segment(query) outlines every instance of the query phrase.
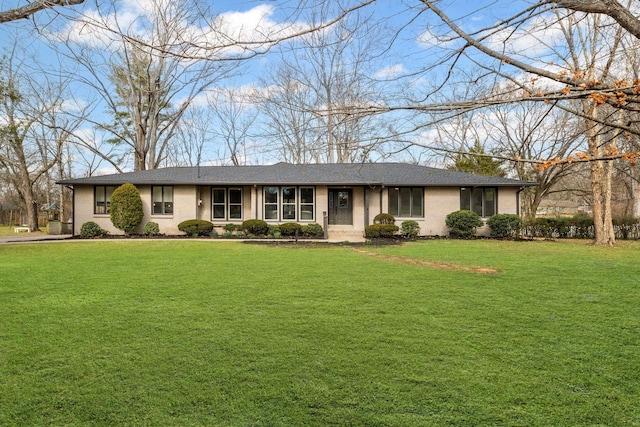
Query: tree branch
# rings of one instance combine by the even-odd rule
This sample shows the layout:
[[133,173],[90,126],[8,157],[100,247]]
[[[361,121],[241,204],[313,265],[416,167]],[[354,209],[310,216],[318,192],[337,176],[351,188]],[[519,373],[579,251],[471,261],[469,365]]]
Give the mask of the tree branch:
[[50,9],[56,6],[69,6],[81,4],[85,0],[38,0],[18,8],[0,12],[0,23],[4,23],[21,19],[25,19],[38,12],[45,9]]
[[611,17],[621,26],[637,38],[640,39],[640,18],[633,15],[629,9],[623,6],[617,0],[556,0],[552,2],[559,7],[581,12],[605,14]]

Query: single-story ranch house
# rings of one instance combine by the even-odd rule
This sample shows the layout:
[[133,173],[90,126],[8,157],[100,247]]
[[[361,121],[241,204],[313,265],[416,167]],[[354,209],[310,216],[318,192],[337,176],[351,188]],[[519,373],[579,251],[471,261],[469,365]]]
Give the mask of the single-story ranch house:
[[[362,238],[365,229],[379,212],[395,215],[397,226],[406,220],[417,220],[422,235],[449,235],[444,219],[449,213],[462,209],[473,210],[485,219],[497,213],[519,214],[519,195],[522,189],[535,183],[497,177],[485,176],[402,163],[322,164],[299,165],[279,163],[273,165],[241,166],[176,167],[65,180],[58,183],[73,188],[73,234],[79,234],[81,225],[89,221],[95,222],[112,234],[122,234],[112,224],[109,216],[110,196],[119,185],[132,182],[140,192],[144,207],[144,218],[139,231],[149,221],[156,222],[164,235],[182,234],[177,227],[183,220],[200,219],[211,221],[217,227],[250,219],[259,219],[275,224],[289,222],[318,223],[325,227],[330,239],[352,240],[356,237]],[[484,226],[478,234],[488,234],[488,229]]]

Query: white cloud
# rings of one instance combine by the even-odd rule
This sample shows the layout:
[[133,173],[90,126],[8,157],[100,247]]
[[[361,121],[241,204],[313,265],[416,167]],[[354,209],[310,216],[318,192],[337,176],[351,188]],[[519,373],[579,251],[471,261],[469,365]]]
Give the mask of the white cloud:
[[308,24],[298,23],[279,23],[273,20],[274,10],[273,5],[260,5],[246,11],[234,11],[221,13],[207,23],[204,19],[198,19],[198,24],[193,24],[195,19],[186,20],[188,15],[182,11],[177,3],[172,6],[172,0],[125,0],[117,3],[118,8],[105,11],[98,9],[87,11],[82,18],[71,22],[59,33],[55,35],[56,39],[67,40],[78,44],[110,50],[117,49],[120,38],[120,32],[153,45],[157,44],[157,26],[154,22],[163,22],[167,19],[158,15],[168,14],[177,20],[168,24],[173,32],[169,37],[174,45],[184,45],[184,42],[193,46],[190,53],[195,56],[220,56],[247,53],[253,50],[263,50],[271,46],[275,40],[290,36],[309,28]]
[[386,67],[380,70],[374,74],[374,78],[379,79],[390,79],[396,77],[405,71],[405,68],[403,64],[396,64],[391,66]]
[[539,16],[532,20],[525,26],[518,28],[506,27],[491,36],[488,40],[488,46],[492,49],[499,51],[504,51],[509,54],[514,54],[529,57],[539,57],[543,56],[547,53],[563,39],[563,35],[562,30],[555,19],[551,20],[549,16]]

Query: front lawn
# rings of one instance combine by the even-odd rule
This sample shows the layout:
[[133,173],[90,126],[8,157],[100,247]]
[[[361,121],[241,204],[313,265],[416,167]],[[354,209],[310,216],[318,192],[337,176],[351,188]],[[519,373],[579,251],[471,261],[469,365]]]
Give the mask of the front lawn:
[[333,246],[320,243],[272,246],[220,241],[80,241],[0,246],[0,425],[67,425],[380,426],[503,425],[526,426],[640,425],[640,243],[623,241],[618,248],[605,249],[569,242],[425,241],[396,246]]

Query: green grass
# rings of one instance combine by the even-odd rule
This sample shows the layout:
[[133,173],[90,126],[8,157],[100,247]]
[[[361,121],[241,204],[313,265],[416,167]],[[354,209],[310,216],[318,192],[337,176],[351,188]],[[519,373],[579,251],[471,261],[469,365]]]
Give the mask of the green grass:
[[[0,425],[62,425],[387,426],[498,425],[531,426],[640,425],[640,244],[631,241],[611,250],[565,242],[427,241],[392,247],[303,245],[272,246],[222,242],[178,240],[73,242],[0,246]],[[495,268],[495,274],[475,274],[474,267]]]

